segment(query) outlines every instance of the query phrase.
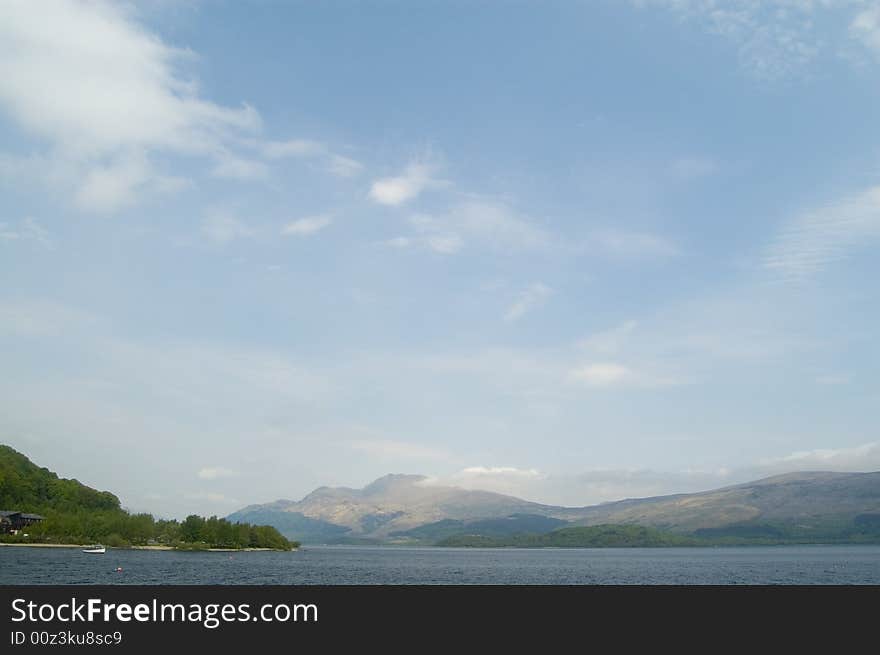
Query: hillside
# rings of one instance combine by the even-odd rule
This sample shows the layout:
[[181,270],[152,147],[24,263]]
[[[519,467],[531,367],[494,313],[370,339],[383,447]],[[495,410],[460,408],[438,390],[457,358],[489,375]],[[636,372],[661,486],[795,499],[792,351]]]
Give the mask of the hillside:
[[697,543],[774,543],[823,541],[856,542],[880,539],[880,484],[880,473],[805,472],[782,475],[706,492],[627,500],[580,508],[543,505],[500,494],[427,484],[424,476],[388,475],[360,489],[320,487],[299,501],[282,500],[263,505],[252,505],[229,516],[230,520],[260,520],[274,526],[289,537],[315,543],[367,541],[420,544],[474,545],[478,542],[513,546],[507,536],[555,534],[549,543],[571,543],[575,537],[591,544],[595,537],[592,532],[558,533],[558,529],[614,525],[637,525],[655,530],[636,537],[628,533],[623,542],[655,541],[679,544],[678,537],[694,538]]
[[293,545],[273,527],[266,525],[237,524],[215,517],[205,518],[193,515],[181,522],[154,519],[150,514],[132,514],[121,508],[119,499],[112,493],[91,488],[75,480],[60,478],[56,473],[38,466],[9,446],[0,444],[0,510],[11,510],[42,515],[44,520],[27,527],[27,536],[6,534],[0,535],[5,542],[20,543],[50,542],[55,543],[90,543],[101,542],[111,546],[143,545],[153,543],[191,549],[215,547],[234,548],[258,547],[288,550]]
[[776,476],[752,482],[699,493],[620,501],[584,508],[581,517],[574,522],[579,525],[594,525],[612,523],[634,523],[680,533],[691,533],[701,530],[717,530],[734,526],[765,524],[785,524],[808,528],[812,526],[823,529],[830,524],[853,522],[858,516],[880,512],[880,472],[861,473],[800,472]]
[[0,444],[0,509],[17,509],[24,508],[35,513],[45,513],[54,510],[62,511],[85,510],[120,510],[120,500],[110,492],[95,490],[75,480],[59,478],[55,473],[34,464],[26,457],[8,446]]
[[500,518],[518,514],[554,517],[556,513],[567,514],[567,510],[539,504],[492,492],[466,490],[454,487],[427,485],[425,476],[411,475],[388,475],[373,482],[362,489],[319,487],[299,501],[282,500],[263,505],[252,505],[230,515],[230,520],[253,520],[256,516],[286,533],[310,541],[338,540],[343,537],[386,540],[393,534],[402,533],[417,527],[444,520],[466,521],[471,519]]

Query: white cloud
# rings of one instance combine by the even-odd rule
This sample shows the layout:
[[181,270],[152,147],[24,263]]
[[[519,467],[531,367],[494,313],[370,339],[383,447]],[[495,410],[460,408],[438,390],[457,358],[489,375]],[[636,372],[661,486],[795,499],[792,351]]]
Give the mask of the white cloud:
[[161,182],[162,175],[150,165],[151,154],[165,152],[211,158],[223,154],[238,135],[257,131],[261,125],[258,113],[247,105],[236,108],[223,107],[200,98],[195,84],[181,76],[179,66],[190,54],[167,45],[137,22],[130,5],[100,1],[84,2],[61,0],[49,3],[27,2],[0,2],[0,107],[27,132],[46,143],[53,157],[71,171],[77,204],[87,210],[114,211],[133,201],[133,196],[168,185]]
[[760,466],[770,469],[785,471],[822,470],[833,471],[850,472],[873,471],[880,470],[880,443],[871,442],[856,447],[833,449],[819,449],[795,452],[783,457],[761,460]]
[[31,217],[27,217],[16,225],[8,222],[0,222],[0,242],[23,241],[32,241],[48,249],[54,249],[54,242],[48,231],[39,224],[36,220]]
[[590,387],[599,388],[657,388],[687,384],[686,379],[666,374],[659,374],[647,367],[635,369],[631,366],[617,362],[593,362],[575,368],[569,371],[568,376],[569,381],[584,384]]
[[545,248],[552,244],[553,240],[549,233],[539,226],[530,218],[516,214],[503,204],[480,200],[471,200],[455,208],[448,218],[468,239],[479,240],[498,249],[510,251],[517,250],[529,250]]
[[850,33],[853,38],[859,41],[869,48],[880,54],[880,4],[866,9],[855,16],[850,25]]
[[348,177],[353,177],[358,174],[363,170],[363,164],[351,158],[334,154],[330,154],[325,163],[325,169],[330,173],[339,177],[347,178]]
[[839,201],[802,214],[790,222],[775,239],[764,258],[765,267],[778,273],[787,280],[802,280],[818,273],[834,263],[847,258],[851,251],[880,239],[880,185]]
[[263,178],[268,175],[269,169],[265,163],[251,159],[236,156],[229,153],[218,156],[218,160],[211,172],[215,177],[243,180],[250,180]]
[[587,351],[599,354],[608,355],[616,354],[623,349],[624,346],[631,336],[638,324],[635,320],[629,320],[616,327],[608,330],[596,333],[583,339],[578,343],[579,347]]
[[281,234],[287,236],[308,236],[314,234],[332,224],[332,217],[325,215],[316,215],[295,220],[285,225],[281,230]]
[[460,251],[464,244],[460,235],[453,231],[447,229],[438,221],[428,215],[418,214],[411,216],[408,220],[418,234],[409,237],[399,236],[385,241],[384,244],[390,247],[401,249],[410,248],[423,248],[441,254],[447,255],[454,254]]
[[290,157],[300,158],[301,157],[314,157],[324,154],[326,150],[325,145],[315,141],[297,139],[285,141],[273,141],[262,143],[261,146],[263,152],[266,157],[272,159],[278,159]]
[[517,321],[528,313],[543,305],[552,293],[552,289],[541,283],[533,283],[523,290],[518,296],[514,302],[508,309],[504,317],[505,321],[512,322]]
[[247,238],[253,236],[254,232],[247,224],[235,216],[231,214],[223,212],[217,212],[210,215],[203,220],[201,227],[203,233],[211,240],[217,243],[224,244],[240,238]]
[[469,200],[452,207],[447,213],[438,215],[416,214],[409,217],[408,221],[415,234],[396,237],[384,243],[397,248],[417,247],[427,249],[443,254],[456,254],[468,246],[482,247],[507,253],[548,248],[555,242],[550,234],[529,218],[516,214],[504,204],[483,200]]
[[334,153],[326,144],[317,141],[300,139],[284,141],[272,141],[260,143],[259,147],[265,157],[272,159],[296,158],[317,161],[324,170],[338,177],[348,178],[359,174],[363,169],[363,165],[354,159]]
[[533,496],[535,487],[540,488],[541,482],[545,476],[536,469],[524,469],[506,466],[470,466],[449,475],[431,476],[421,482],[422,486],[452,486],[467,489],[488,491],[522,497]]
[[669,239],[646,232],[635,232],[616,229],[598,229],[589,233],[585,239],[578,241],[565,240],[555,235],[534,218],[517,212],[502,201],[473,197],[453,205],[447,212],[432,214],[420,213],[411,215],[407,221],[413,230],[413,234],[400,236],[384,243],[398,248],[419,247],[452,254],[471,247],[487,249],[506,254],[535,251],[549,251],[576,256],[587,254],[622,259],[652,259],[672,257],[681,253],[679,247]]
[[393,206],[401,205],[416,198],[425,190],[445,185],[445,182],[433,178],[434,171],[432,166],[421,162],[414,162],[409,164],[401,175],[393,177],[383,178],[374,181],[369,192],[369,197],[377,203]]
[[197,473],[197,478],[204,480],[214,480],[224,478],[236,477],[239,475],[236,471],[223,467],[203,467]]
[[424,237],[423,242],[432,251],[443,254],[453,254],[459,251],[462,247],[463,243],[461,237],[455,234],[447,235],[435,235]]
[[158,174],[146,157],[140,154],[128,153],[118,156],[104,164],[94,164],[79,180],[74,199],[77,206],[83,210],[99,212],[112,212],[132,205],[139,201],[144,195],[172,193],[189,186],[190,182],[183,178]]
[[603,387],[616,386],[628,382],[634,378],[634,374],[628,367],[613,362],[599,363],[588,364],[570,371],[570,378],[574,380],[584,382],[590,386]]
[[493,467],[476,466],[472,467],[468,467],[462,470],[461,474],[468,476],[510,476],[530,478],[535,478],[540,477],[539,471],[535,469],[519,469],[515,467]]
[[[664,8],[687,20],[691,20],[699,24],[709,33],[725,39],[736,47],[742,66],[760,78],[773,79],[801,72],[812,62],[825,53],[837,54],[845,49],[852,40],[874,48],[880,40],[877,35],[877,7],[862,0],[742,0],[727,2],[712,0],[632,0],[636,6]],[[850,25],[847,31],[840,31],[840,25]]]

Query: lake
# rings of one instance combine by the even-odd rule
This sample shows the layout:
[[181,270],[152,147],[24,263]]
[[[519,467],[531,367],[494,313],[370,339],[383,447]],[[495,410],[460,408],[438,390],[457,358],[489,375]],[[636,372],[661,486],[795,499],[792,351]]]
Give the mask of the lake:
[[242,552],[238,553],[112,550],[103,555],[89,555],[74,549],[0,547],[0,584],[278,584],[282,585],[467,584],[725,584],[880,584],[880,546],[809,546],[638,549],[475,549],[335,546],[308,546],[293,552]]

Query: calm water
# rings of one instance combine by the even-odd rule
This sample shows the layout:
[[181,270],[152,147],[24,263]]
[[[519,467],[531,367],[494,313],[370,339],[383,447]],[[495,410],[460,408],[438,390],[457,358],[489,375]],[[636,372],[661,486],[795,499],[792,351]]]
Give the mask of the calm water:
[[0,548],[0,584],[489,584],[880,584],[880,546],[804,546],[729,548],[621,549],[557,549],[519,550],[311,546],[296,552],[192,553],[161,551],[108,550],[105,555],[88,555],[72,549]]

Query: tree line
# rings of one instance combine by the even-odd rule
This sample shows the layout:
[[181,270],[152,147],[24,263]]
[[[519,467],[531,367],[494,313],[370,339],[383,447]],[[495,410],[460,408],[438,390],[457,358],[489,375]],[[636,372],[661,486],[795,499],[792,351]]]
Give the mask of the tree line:
[[112,493],[93,489],[75,480],[63,479],[47,469],[38,467],[23,455],[8,446],[0,445],[0,509],[40,514],[45,518],[22,531],[28,535],[0,535],[2,541],[52,542],[57,543],[101,543],[110,546],[147,545],[164,545],[188,549],[211,548],[266,548],[287,550],[300,545],[287,539],[272,526],[230,522],[224,518],[190,515],[184,521],[157,519],[147,513],[131,513],[122,508],[119,499]]

